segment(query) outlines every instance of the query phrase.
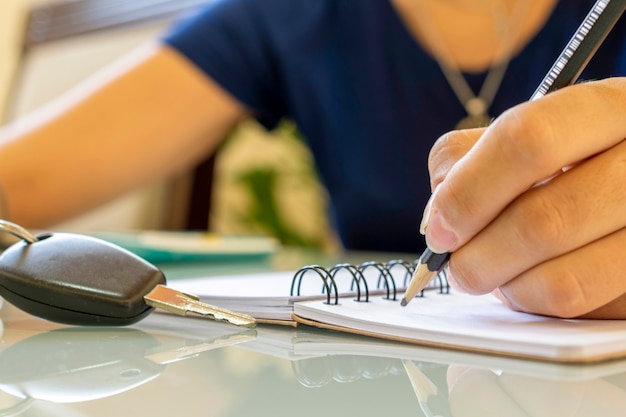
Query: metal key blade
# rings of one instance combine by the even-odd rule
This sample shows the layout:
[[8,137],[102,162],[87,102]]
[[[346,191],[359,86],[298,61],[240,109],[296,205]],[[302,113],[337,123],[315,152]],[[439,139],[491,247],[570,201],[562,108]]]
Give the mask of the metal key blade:
[[158,285],[144,297],[145,303],[150,306],[180,315],[186,315],[186,313],[191,312],[205,316],[210,316],[218,321],[226,321],[237,326],[252,327],[256,326],[256,319],[248,314],[233,312],[229,310],[202,303],[197,296],[180,292],[162,285]]

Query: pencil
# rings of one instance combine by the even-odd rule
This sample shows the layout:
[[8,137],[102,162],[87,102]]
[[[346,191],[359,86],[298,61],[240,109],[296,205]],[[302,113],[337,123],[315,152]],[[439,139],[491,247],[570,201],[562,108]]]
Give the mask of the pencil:
[[436,384],[422,372],[414,362],[403,358],[402,363],[407,375],[416,395],[420,407],[426,416],[430,416],[434,415],[430,410],[428,406],[429,400],[434,397],[440,395],[439,391],[440,391]]
[[420,258],[408,287],[401,301],[401,306],[406,306],[410,300],[411,300],[445,267],[450,256],[450,253],[436,254],[428,248],[421,254]]
[[[590,60],[621,16],[626,8],[626,0],[598,0],[594,5],[531,97],[530,102],[538,99],[551,92],[571,84],[575,82]],[[405,306],[446,266],[451,253],[437,254],[427,248],[422,255],[407,289],[401,301],[401,306]]]

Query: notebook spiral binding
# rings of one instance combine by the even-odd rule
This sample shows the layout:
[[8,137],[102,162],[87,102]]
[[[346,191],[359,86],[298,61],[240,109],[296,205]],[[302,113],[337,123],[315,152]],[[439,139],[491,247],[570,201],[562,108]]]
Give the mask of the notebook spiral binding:
[[[378,275],[376,289],[381,290],[385,293],[383,298],[397,302],[397,283],[401,279],[402,287],[406,288],[419,262],[419,258],[411,262],[399,259],[382,262],[370,261],[357,265],[346,263],[338,264],[328,269],[318,265],[310,265],[300,268],[294,275],[291,285],[290,296],[300,296],[302,281],[306,275],[313,275],[319,277],[322,282],[322,294],[326,294],[326,304],[338,304],[341,295],[338,289],[337,280],[341,277],[347,275],[351,278],[350,291],[356,291],[356,302],[368,302],[371,291],[365,275],[367,270],[375,270]],[[440,293],[445,294],[449,293],[449,285],[445,268],[431,282],[425,289],[438,289]],[[424,290],[418,295],[423,296]]]
[[351,383],[363,378],[368,380],[385,379],[393,383],[392,377],[399,377],[406,378],[406,373],[400,359],[383,357],[351,355],[326,355],[321,357],[305,358],[291,363],[292,370],[298,382],[306,388],[319,388],[332,383]]

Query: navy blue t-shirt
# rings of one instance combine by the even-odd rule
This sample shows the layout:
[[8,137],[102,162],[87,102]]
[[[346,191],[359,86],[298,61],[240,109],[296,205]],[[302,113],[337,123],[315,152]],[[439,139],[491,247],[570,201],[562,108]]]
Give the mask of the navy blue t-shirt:
[[[210,3],[193,16],[179,23],[163,38],[254,112],[259,121],[270,129],[283,117],[294,119],[307,141],[331,200],[331,216],[345,248],[393,251],[421,251],[425,245],[417,229],[430,191],[427,163],[429,149],[440,135],[452,129],[466,114],[436,63],[413,38],[388,0],[223,0]],[[511,62],[490,110],[490,116],[496,116],[508,108],[529,98],[594,3],[594,0],[561,0],[546,25]],[[626,74],[626,23],[621,22],[600,49],[581,78],[594,79]],[[465,74],[474,91],[479,90],[486,74]]]

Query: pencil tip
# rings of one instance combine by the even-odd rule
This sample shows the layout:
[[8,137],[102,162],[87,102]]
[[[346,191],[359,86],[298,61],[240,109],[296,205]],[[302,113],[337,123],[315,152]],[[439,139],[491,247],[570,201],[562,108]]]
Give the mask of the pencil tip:
[[403,307],[407,305],[417,294],[424,289],[433,278],[434,275],[436,275],[436,271],[434,272],[429,270],[428,266],[420,262],[415,270],[403,297],[401,303]]

